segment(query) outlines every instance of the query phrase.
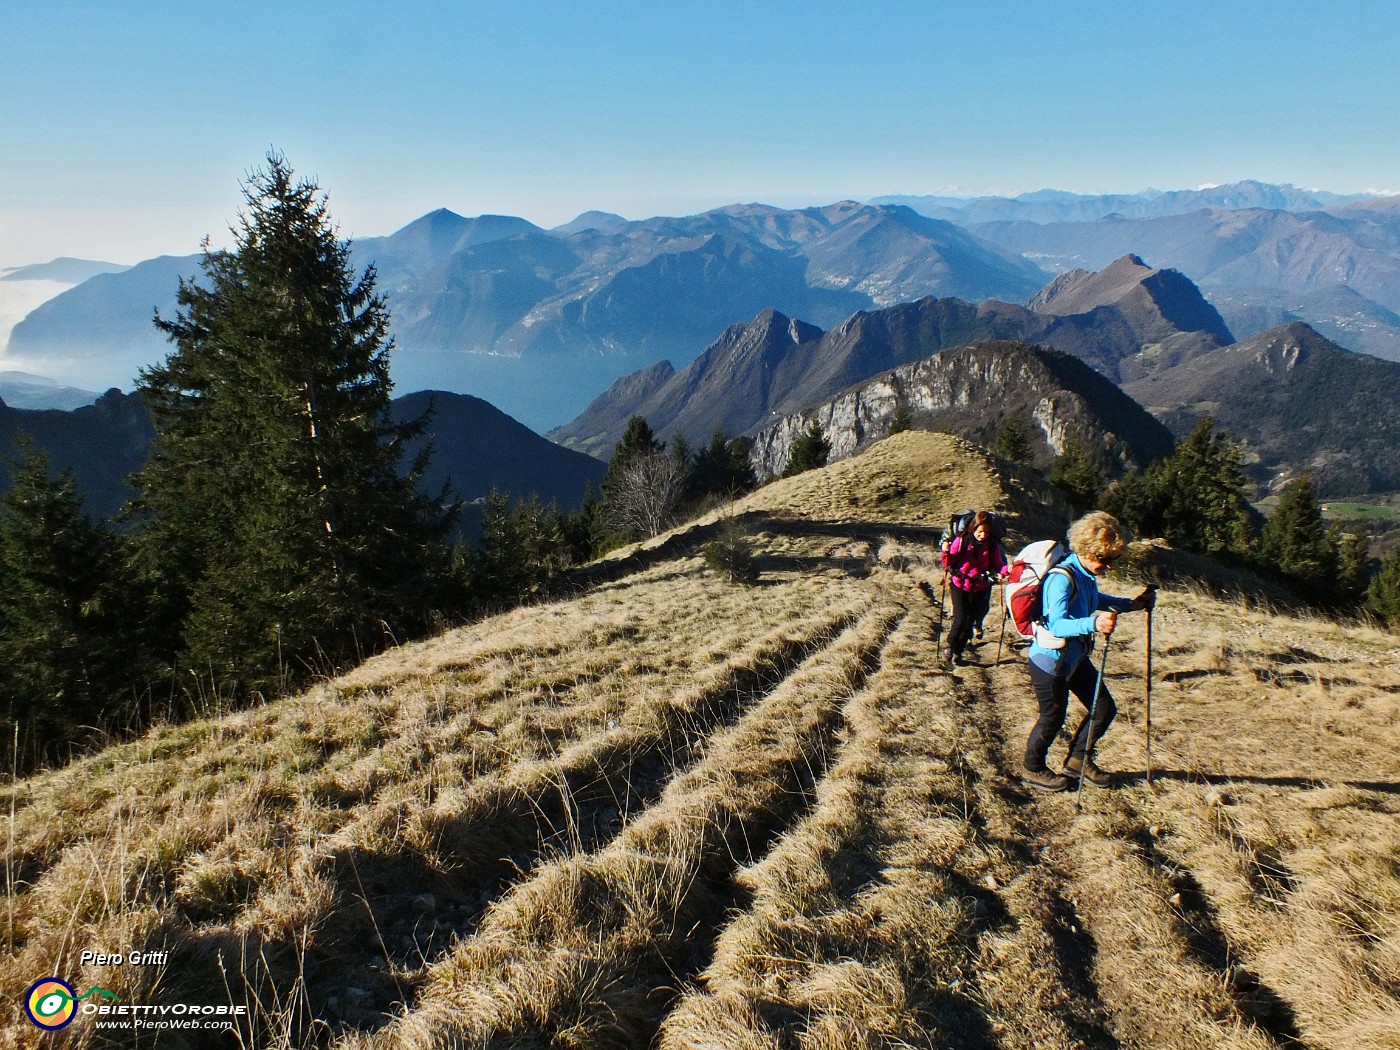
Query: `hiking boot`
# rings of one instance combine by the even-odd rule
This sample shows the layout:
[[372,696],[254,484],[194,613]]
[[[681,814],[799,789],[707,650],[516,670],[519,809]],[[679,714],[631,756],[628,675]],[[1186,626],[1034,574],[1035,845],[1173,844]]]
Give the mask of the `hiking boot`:
[[952,651],[947,648],[942,648],[939,653],[939,660],[945,664],[951,665],[954,661],[954,657]]
[[953,663],[958,666],[967,666],[970,662],[960,653],[953,657]]
[[1038,789],[1050,792],[1063,792],[1069,790],[1072,782],[1066,777],[1052,772],[1048,769],[1034,770],[1023,767],[1021,778],[1022,782]]
[[975,640],[979,641],[983,640],[984,635],[982,626],[977,626],[974,630],[973,636]]
[[1064,774],[1068,777],[1074,779],[1081,779],[1097,787],[1108,787],[1112,781],[1110,775],[1097,767],[1092,758],[1085,759],[1080,756],[1071,756],[1064,765]]

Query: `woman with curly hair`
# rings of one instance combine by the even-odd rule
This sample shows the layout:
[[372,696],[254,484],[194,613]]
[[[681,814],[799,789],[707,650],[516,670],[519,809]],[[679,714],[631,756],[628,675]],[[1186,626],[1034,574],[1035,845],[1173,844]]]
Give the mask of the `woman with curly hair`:
[[[1067,533],[1071,555],[1049,572],[1041,586],[1044,631],[1038,631],[1028,653],[1028,673],[1039,707],[1039,717],[1031,731],[1024,756],[1022,780],[1030,786],[1049,791],[1065,791],[1080,777],[1095,786],[1107,786],[1112,780],[1093,762],[1093,749],[1117,713],[1111,692],[1099,682],[1091,659],[1096,633],[1108,637],[1113,633],[1119,613],[1153,608],[1156,593],[1149,588],[1136,598],[1121,598],[1099,592],[1098,578],[1108,573],[1127,546],[1126,530],[1112,515],[1095,511],[1075,521]],[[1048,750],[1064,723],[1071,692],[1087,711],[1073,735],[1061,776],[1050,771],[1046,762]],[[1087,715],[1093,709],[1093,725]]]

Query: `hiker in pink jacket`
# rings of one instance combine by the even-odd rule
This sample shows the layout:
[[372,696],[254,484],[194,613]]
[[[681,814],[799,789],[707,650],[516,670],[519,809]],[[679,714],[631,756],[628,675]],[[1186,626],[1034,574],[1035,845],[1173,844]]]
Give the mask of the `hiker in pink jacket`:
[[944,660],[959,665],[966,665],[963,653],[975,629],[980,630],[980,626],[989,609],[993,583],[1006,579],[1007,565],[993,517],[985,511],[979,511],[970,519],[962,532],[942,548],[941,562],[949,575],[951,584],[953,619],[947,648],[940,654]]

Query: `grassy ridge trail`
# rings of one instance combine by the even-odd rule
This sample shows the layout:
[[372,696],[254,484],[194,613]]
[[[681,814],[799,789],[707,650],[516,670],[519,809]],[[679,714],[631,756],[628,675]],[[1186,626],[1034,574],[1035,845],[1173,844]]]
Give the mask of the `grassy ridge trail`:
[[[1400,1030],[1400,659],[1393,636],[1164,587],[1155,622],[1154,781],[1144,780],[1142,616],[1124,617],[1107,668],[1121,714],[1098,752],[1119,783],[1075,798],[1032,793],[1016,777],[1034,709],[1019,649],[996,656],[996,626],[956,674],[937,665],[936,546],[942,521],[968,505],[995,507],[1012,522],[1013,542],[1058,531],[1052,496],[1005,483],[972,446],[940,435],[904,433],[831,467],[774,483],[723,512],[588,568],[573,596],[516,610],[389,653],[300,696],[151,734],[0,788],[5,840],[0,1045],[41,1045],[17,999],[46,973],[144,1005],[202,1002],[247,1008],[236,1033],[148,1032],[125,1040],[79,1016],[63,1035],[66,1047],[625,1048],[761,1050],[978,1046],[1010,1050],[1397,1047]],[[706,569],[699,547],[738,523],[761,571],[756,587],[732,584]],[[84,964],[80,952],[168,952],[168,962],[145,967]]]

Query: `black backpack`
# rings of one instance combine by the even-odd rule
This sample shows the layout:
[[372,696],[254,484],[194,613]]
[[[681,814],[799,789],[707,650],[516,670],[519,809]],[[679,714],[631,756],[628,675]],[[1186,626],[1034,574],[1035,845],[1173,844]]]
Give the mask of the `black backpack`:
[[[948,529],[944,535],[944,541],[950,543],[954,537],[963,535],[975,517],[977,512],[971,508],[956,514],[950,519]],[[988,512],[988,518],[991,534],[990,540],[994,543],[1000,543],[1005,535],[1004,523],[1000,515],[993,512]]]

